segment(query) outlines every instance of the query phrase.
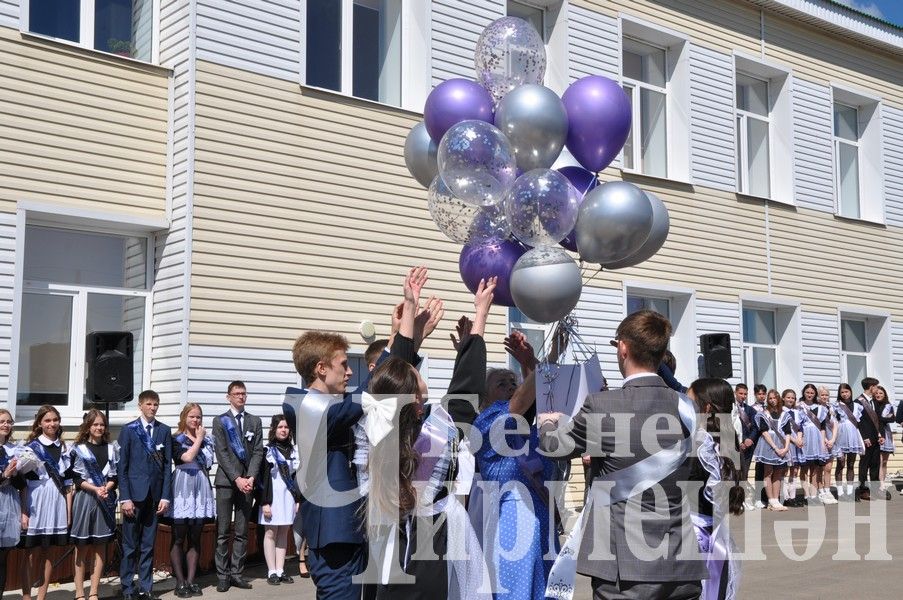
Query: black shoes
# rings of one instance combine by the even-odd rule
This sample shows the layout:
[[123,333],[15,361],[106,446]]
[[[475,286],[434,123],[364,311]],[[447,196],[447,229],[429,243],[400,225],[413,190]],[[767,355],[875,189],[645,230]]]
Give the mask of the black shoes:
[[229,580],[220,579],[217,584],[216,588],[217,592],[227,592],[230,588],[230,584]]
[[281,583],[280,578],[278,575],[274,574],[270,574],[267,579],[267,583],[270,585],[280,585]]
[[161,600],[158,596],[154,596],[152,592],[145,592],[141,591],[135,596],[135,600]]
[[252,589],[252,585],[247,580],[240,576],[233,576],[230,580],[231,585],[237,588],[242,589]]
[[188,598],[192,596],[191,590],[188,585],[177,585],[174,592],[175,596],[179,598]]
[[293,578],[286,573],[283,573],[279,578],[281,583],[291,584],[295,582],[294,581]]
[[190,591],[191,596],[196,597],[204,596],[200,586],[196,583],[192,583],[187,585],[188,590]]

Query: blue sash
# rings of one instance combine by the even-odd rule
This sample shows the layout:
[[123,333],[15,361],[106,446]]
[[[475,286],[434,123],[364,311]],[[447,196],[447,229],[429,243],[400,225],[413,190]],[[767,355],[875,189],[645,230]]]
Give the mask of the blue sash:
[[296,502],[300,501],[301,495],[294,476],[290,473],[288,464],[285,458],[275,445],[268,448],[276,463],[279,473]]
[[231,413],[227,415],[221,415],[220,420],[227,434],[230,448],[243,464],[247,465],[247,456],[243,441],[241,434],[237,429],[233,420]]
[[[197,454],[192,462],[198,466],[198,467],[206,472],[208,471],[212,465],[208,465],[202,451],[207,445],[206,437],[202,442]],[[183,449],[187,450],[191,448],[193,444],[186,434],[184,432],[176,436],[176,441],[178,441]]]
[[[79,444],[75,449],[77,454],[81,458],[91,482],[98,487],[102,487],[106,484],[106,480],[93,453],[92,453],[85,445]],[[109,524],[115,525],[115,515],[116,496],[115,492],[109,491],[107,500],[96,499],[104,511]],[[108,461],[112,459],[112,457],[108,457]]]
[[27,446],[33,450],[35,454],[44,464],[48,475],[54,483],[61,494],[65,496],[67,487],[59,470],[58,462],[51,457],[46,451],[44,445],[38,440],[34,440]]
[[11,461],[11,458],[7,452],[5,447],[0,443],[0,477],[6,469]]
[[156,449],[152,440],[141,424],[141,420],[139,419],[128,425],[133,431],[141,442],[147,452],[161,470],[164,462],[161,452]]

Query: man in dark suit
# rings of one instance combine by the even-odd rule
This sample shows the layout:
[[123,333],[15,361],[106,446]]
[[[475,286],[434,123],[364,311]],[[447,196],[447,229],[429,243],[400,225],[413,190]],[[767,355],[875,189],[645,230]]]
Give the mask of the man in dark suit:
[[[759,429],[755,422],[756,410],[747,403],[748,393],[748,386],[743,383],[738,383],[735,388],[735,404],[732,410],[732,420],[736,435],[736,448],[740,455],[739,468],[739,479],[743,482],[748,482],[748,474],[757,442],[760,435]],[[757,507],[753,502],[754,494],[747,490],[745,505],[746,510],[753,510]]]
[[[217,591],[225,592],[233,585],[242,589],[251,589],[251,585],[243,576],[248,534],[248,525],[251,514],[254,487],[264,455],[261,419],[245,411],[247,392],[245,384],[239,380],[229,383],[226,396],[231,408],[213,420],[213,432],[218,470],[215,477],[217,520],[217,543],[215,558],[218,577]],[[230,524],[234,527],[231,561],[228,550]]]
[[[139,395],[140,418],[122,427],[118,440],[120,448],[120,461],[118,467],[118,476],[121,509],[123,514],[122,535],[122,546],[123,554],[120,569],[123,600],[152,600],[153,552],[157,526],[157,518],[165,512],[172,500],[171,480],[171,429],[155,420],[155,416],[159,407],[159,395],[152,390],[144,390]],[[136,594],[133,580],[136,568],[136,558],[139,577],[139,586]]]
[[[680,483],[689,481],[692,457],[689,452],[676,454],[671,469],[659,470],[653,475],[660,478],[656,485],[634,495],[618,492],[608,484],[626,476],[624,470],[660,453],[661,449],[687,443],[692,433],[685,425],[662,428],[658,420],[664,416],[673,423],[680,422],[679,403],[685,402],[685,412],[694,413],[694,409],[656,374],[671,335],[671,325],[665,317],[652,311],[642,310],[630,315],[621,322],[612,343],[617,349],[619,368],[624,377],[623,389],[605,391],[589,395],[579,413],[564,428],[558,425],[561,415],[554,413],[540,414],[541,448],[550,453],[568,452],[573,458],[589,451],[594,484],[589,496],[595,503],[588,512],[577,561],[577,572],[592,578],[595,598],[667,599],[696,598],[701,594],[701,580],[707,576],[705,561],[701,559],[689,514],[690,506]],[[632,490],[634,485],[628,483],[621,489]],[[602,493],[602,489],[611,490],[610,496]]]
[[880,422],[880,416],[875,409],[874,394],[879,384],[878,379],[867,377],[861,381],[863,392],[855,401],[857,406],[856,415],[859,419],[859,430],[865,446],[865,451],[860,461],[859,470],[859,500],[871,500],[870,483],[879,481],[880,454],[880,445],[883,441],[883,426]]

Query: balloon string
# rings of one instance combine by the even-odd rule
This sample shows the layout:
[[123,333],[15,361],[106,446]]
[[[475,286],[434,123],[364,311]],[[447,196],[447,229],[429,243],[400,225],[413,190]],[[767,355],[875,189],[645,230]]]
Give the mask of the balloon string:
[[597,275],[603,271],[603,267],[600,265],[599,269],[586,281],[585,281],[583,285],[588,285]]

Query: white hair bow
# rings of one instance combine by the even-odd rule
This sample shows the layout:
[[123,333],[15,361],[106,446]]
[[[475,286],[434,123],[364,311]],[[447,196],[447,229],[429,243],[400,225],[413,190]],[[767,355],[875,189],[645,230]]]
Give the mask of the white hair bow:
[[365,418],[363,422],[364,429],[371,444],[376,445],[391,432],[393,425],[397,407],[398,397],[392,397],[378,400],[369,394],[365,392],[362,395],[362,406]]

